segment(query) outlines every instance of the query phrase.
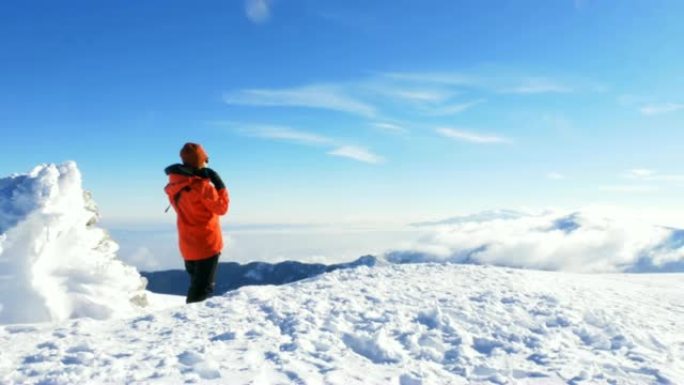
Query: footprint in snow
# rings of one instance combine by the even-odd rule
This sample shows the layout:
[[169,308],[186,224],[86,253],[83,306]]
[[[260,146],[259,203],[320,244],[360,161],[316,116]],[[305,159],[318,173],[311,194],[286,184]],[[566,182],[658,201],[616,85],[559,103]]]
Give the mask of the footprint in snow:
[[422,385],[423,383],[422,379],[418,376],[413,374],[404,374],[399,377],[399,384],[402,385]]
[[234,332],[226,332],[215,336],[210,339],[213,342],[222,341],[226,341],[235,340],[236,338],[236,333]]
[[179,363],[189,369],[187,372],[193,372],[203,379],[208,380],[219,378],[222,377],[216,365],[213,363],[206,361],[203,356],[195,352],[187,351],[178,355],[177,358]]
[[177,356],[179,362],[184,365],[187,366],[192,366],[197,364],[203,361],[203,357],[199,354],[194,352],[192,352],[187,351],[182,353]]
[[11,334],[28,333],[30,333],[38,331],[38,329],[34,327],[28,326],[7,326],[4,330]]
[[71,347],[65,351],[68,353],[74,354],[79,353],[93,353],[94,351],[86,344],[82,344]]
[[502,342],[497,341],[484,338],[474,338],[473,345],[473,349],[482,354],[488,356],[492,355],[493,349],[502,348],[503,350],[504,346]]
[[43,342],[45,343],[41,343],[36,346],[38,349],[53,350],[57,350],[58,348],[58,346],[53,342]]
[[150,314],[145,316],[139,317],[133,320],[131,323],[134,325],[144,322],[151,322],[155,320],[155,316]]
[[376,364],[397,363],[402,360],[402,348],[399,342],[390,338],[382,332],[372,336],[362,336],[349,334],[345,334],[342,339],[345,345],[354,352],[366,358]]

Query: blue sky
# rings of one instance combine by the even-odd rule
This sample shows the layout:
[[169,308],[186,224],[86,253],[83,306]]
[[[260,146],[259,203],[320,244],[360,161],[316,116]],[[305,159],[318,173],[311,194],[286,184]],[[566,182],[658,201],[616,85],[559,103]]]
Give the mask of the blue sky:
[[609,2],[588,0],[519,1],[428,1],[210,0],[199,2],[168,0],[132,1],[7,1],[0,7],[0,131],[3,139],[0,175],[27,171],[37,164],[76,160],[84,174],[86,188],[93,191],[105,218],[134,222],[166,221],[163,167],[178,160],[178,151],[185,141],[201,142],[210,153],[210,165],[222,174],[233,196],[231,220],[236,223],[329,223],[367,221],[416,221],[493,208],[579,207],[596,203],[684,211],[682,156],[684,136],[684,44],[683,2],[678,0]]

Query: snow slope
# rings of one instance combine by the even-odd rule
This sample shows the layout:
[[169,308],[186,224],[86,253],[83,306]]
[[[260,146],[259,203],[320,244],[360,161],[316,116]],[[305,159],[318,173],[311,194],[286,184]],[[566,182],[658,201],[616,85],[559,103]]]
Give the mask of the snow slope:
[[228,384],[545,384],[684,384],[684,296],[684,276],[680,274],[640,275],[583,274],[531,271],[472,265],[431,264],[389,265],[340,270],[293,284],[278,286],[245,287],[205,302],[152,313],[129,319],[95,321],[87,319],[66,321],[53,327],[47,324],[0,327],[0,384],[120,384],[124,383],[153,384],[205,383]]
[[60,165],[40,165],[28,173],[0,179],[0,294],[0,323],[37,322],[82,317],[101,319],[134,314],[147,304],[145,281],[135,269],[124,264],[116,258],[117,244],[101,229],[96,226],[98,216],[95,204],[88,193],[82,189],[81,175],[75,163],[71,162]]

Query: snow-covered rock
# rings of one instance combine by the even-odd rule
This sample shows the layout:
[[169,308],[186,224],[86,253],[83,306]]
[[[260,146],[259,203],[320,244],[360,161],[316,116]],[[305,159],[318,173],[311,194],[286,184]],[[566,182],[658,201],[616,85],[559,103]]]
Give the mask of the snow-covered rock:
[[285,286],[246,287],[203,302],[125,319],[98,322],[88,319],[69,321],[56,325],[0,326],[0,384],[138,383],[143,384],[367,384],[371,385],[514,384],[558,385],[563,384],[684,384],[684,296],[684,276],[680,274],[638,275],[582,274],[520,270],[496,267],[443,264],[388,265],[340,270]]
[[96,226],[98,215],[95,203],[82,187],[81,175],[75,163],[70,162],[60,165],[40,165],[27,174],[9,176],[0,180],[0,323],[20,323],[62,320],[79,317],[103,319],[115,316],[132,315],[146,305],[145,281],[134,268],[126,265],[116,258],[117,245],[104,231]]

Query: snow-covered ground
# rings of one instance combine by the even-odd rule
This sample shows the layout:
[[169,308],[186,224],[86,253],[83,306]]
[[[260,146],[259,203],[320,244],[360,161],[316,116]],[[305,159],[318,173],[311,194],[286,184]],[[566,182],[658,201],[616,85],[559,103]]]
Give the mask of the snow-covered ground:
[[391,265],[343,270],[285,286],[246,287],[205,302],[141,315],[135,318],[105,321],[82,319],[51,325],[4,326],[0,330],[0,383],[7,384],[141,383],[146,384],[208,383],[227,384],[586,384],[684,384],[684,296],[684,275],[585,275],[466,265],[429,264]]
[[[243,287],[199,304],[184,305],[184,297],[155,294],[145,290],[145,277],[116,257],[118,246],[97,223],[98,213],[92,198],[82,189],[80,172],[74,163],[39,166],[27,174],[0,179],[0,325],[0,384],[166,384],[189,383],[243,384],[544,384],[684,384],[684,274],[624,274],[628,272],[684,271],[684,231],[626,219],[611,219],[589,212],[527,214],[505,211],[419,224],[427,234],[412,244],[405,244],[379,258],[367,257],[365,263],[282,286]],[[279,271],[272,265],[257,264],[243,274],[253,276],[265,268]],[[515,269],[510,267],[537,268],[554,271]],[[323,264],[312,270],[329,271]]]

